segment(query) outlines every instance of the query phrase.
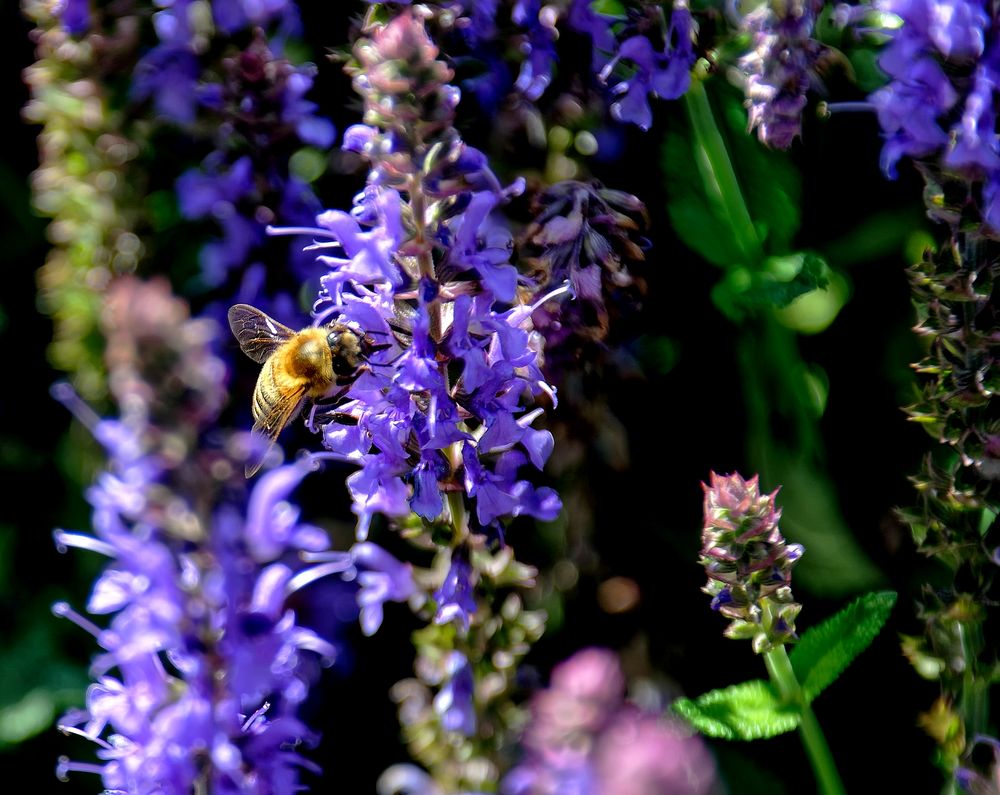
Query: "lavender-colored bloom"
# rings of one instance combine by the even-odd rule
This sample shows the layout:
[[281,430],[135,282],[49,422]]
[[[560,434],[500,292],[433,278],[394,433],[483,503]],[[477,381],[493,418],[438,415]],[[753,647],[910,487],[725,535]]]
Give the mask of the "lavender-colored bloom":
[[280,19],[284,34],[297,32],[300,27],[296,3],[285,0],[216,0],[212,4],[212,15],[218,27],[228,35],[249,27],[266,25],[275,19]]
[[87,32],[91,26],[90,0],[59,0],[54,11],[55,16],[59,19],[67,32],[73,35],[79,35]]
[[[550,447],[546,433],[525,428],[515,420],[524,390],[537,391],[541,376],[533,366],[537,353],[529,347],[525,316],[513,315],[507,318],[491,310],[490,292],[475,299],[460,294],[455,298],[454,329],[439,347],[429,337],[430,320],[426,304],[419,305],[413,318],[412,343],[406,350],[385,350],[347,392],[350,399],[337,413],[355,419],[357,431],[332,422],[323,425],[324,442],[338,457],[361,463],[361,469],[347,480],[362,529],[375,511],[399,517],[411,509],[430,519],[440,512],[441,501],[432,495],[450,467],[439,451],[449,444],[462,443],[465,491],[476,500],[478,520],[485,527],[503,516],[524,512],[552,519],[559,505],[549,489],[538,491],[517,477],[517,466],[489,465],[485,454],[512,444],[523,446],[534,466],[542,465]],[[320,261],[332,268],[314,310],[321,319],[338,315],[391,342],[398,309],[390,291],[403,284],[404,274],[394,254],[403,242],[399,194],[391,188],[378,187],[365,192],[355,215],[330,210],[317,218],[319,228],[286,230],[334,239],[334,243],[319,242],[312,248],[321,251],[335,245],[345,256],[320,255]],[[446,262],[467,262],[502,295],[509,291],[505,277],[495,276],[496,259],[477,251],[475,230],[485,223],[486,209],[495,203],[495,197],[473,194],[464,218],[453,226],[457,247]],[[464,409],[443,386],[438,355],[454,355],[463,362]],[[461,430],[462,416],[471,409],[481,420],[485,432],[477,447],[472,446],[469,432]],[[365,232],[357,218],[376,224]],[[427,402],[408,397],[423,393],[429,396]],[[496,246],[506,261],[507,246]],[[379,366],[380,361],[392,362],[392,368]]]
[[363,541],[355,544],[349,552],[327,552],[308,554],[307,559],[318,564],[310,571],[302,572],[300,584],[331,574],[340,574],[344,579],[357,581],[360,586],[357,597],[360,613],[360,622],[363,633],[369,636],[374,635],[381,625],[384,614],[384,604],[388,601],[404,602],[412,600],[418,607],[424,599],[414,579],[412,565],[402,562],[373,542]]
[[120,420],[100,420],[64,387],[55,391],[90,428],[108,451],[109,466],[87,493],[93,508],[94,537],[61,531],[55,535],[60,550],[75,547],[99,553],[111,561],[98,579],[87,605],[90,613],[111,618],[103,630],[62,603],[54,609],[94,635],[103,650],[91,666],[97,681],[88,689],[86,708],[64,717],[63,729],[96,742],[100,764],[61,762],[60,776],[74,771],[98,773],[107,790],[129,792],[291,793],[299,790],[298,769],[305,763],[294,747],[315,739],[296,716],[297,707],[307,696],[317,660],[331,662],[336,650],[331,644],[297,623],[286,602],[294,577],[291,552],[326,549],[325,533],[298,523],[298,511],[286,498],[309,469],[298,464],[276,470],[259,482],[246,507],[237,478],[242,463],[201,437],[212,428],[226,393],[225,367],[210,351],[215,341],[212,324],[188,319],[183,304],[171,296],[164,282],[147,285],[123,278],[110,289],[105,330],[111,387],[125,414]]
[[960,132],[955,138],[955,143],[945,154],[944,162],[950,169],[975,176],[979,174],[997,174],[1000,170],[1000,160],[996,130],[996,114],[993,103],[993,97],[998,86],[996,82],[997,74],[985,64],[980,64],[976,71],[972,90],[966,98],[961,118],[957,127]]
[[212,153],[199,170],[188,170],[178,178],[176,186],[181,213],[188,219],[197,219],[209,216],[224,218],[235,212],[234,205],[254,190],[251,159],[247,156],[242,157],[231,164],[226,164],[219,153]]
[[604,64],[606,56],[602,55],[613,52],[615,45],[615,38],[612,27],[617,21],[616,17],[598,12],[594,9],[592,0],[572,0],[568,14],[569,25],[576,31],[587,35],[591,38],[594,52],[595,71],[600,71]]
[[623,708],[602,734],[596,746],[593,759],[595,775],[600,784],[599,792],[620,795],[653,795],[657,793],[670,793],[678,795],[707,795],[713,790],[716,777],[712,758],[701,739],[691,734],[683,727],[657,716]]
[[995,738],[978,734],[969,745],[965,757],[965,763],[955,771],[955,779],[962,792],[972,795],[1000,795],[1000,743]]
[[[879,7],[900,17],[902,25],[887,32],[891,40],[879,57],[879,64],[889,77],[889,83],[870,96],[886,138],[881,163],[888,176],[895,177],[897,162],[904,156],[925,160],[971,181],[994,182],[1000,167],[1000,153],[996,142],[994,97],[1000,82],[1000,48],[996,42],[996,23],[976,0],[885,0]],[[982,216],[993,229],[997,229],[991,199],[992,187],[983,199]]]
[[645,34],[632,35],[622,41],[616,53],[601,70],[599,77],[604,82],[609,82],[617,65],[624,60],[633,70],[629,76],[613,85],[612,92],[617,98],[611,105],[612,115],[618,120],[635,124],[645,131],[652,126],[652,112],[648,99],[650,95],[664,99],[677,99],[685,93],[690,83],[690,71],[695,61],[694,44],[694,22],[685,0],[676,0],[662,44],[658,49]]
[[460,548],[454,552],[451,564],[441,586],[435,594],[434,599],[438,606],[434,619],[435,623],[443,624],[455,619],[464,632],[468,632],[471,617],[477,609],[473,593],[472,569],[466,552]]
[[[924,57],[903,67],[905,78],[875,92],[871,99],[886,137],[882,155],[882,168],[889,176],[894,177],[896,164],[902,156],[919,157],[930,155],[943,147],[948,139],[937,118],[948,111],[958,102],[958,96],[939,65],[929,58]],[[882,65],[888,72],[887,57],[883,56]]]
[[434,699],[433,705],[445,730],[470,736],[474,734],[476,729],[476,716],[473,702],[474,684],[472,669],[467,657],[459,651],[454,651],[449,654],[446,664],[446,679],[440,690]]
[[361,609],[360,619],[363,632],[367,635],[373,635],[381,624],[383,616],[383,606],[386,601],[405,602],[418,592],[412,576],[412,569],[409,564],[401,562],[373,543],[363,542],[354,546],[351,553],[353,562],[362,568],[358,578],[361,588],[358,597],[358,602]]
[[822,0],[791,0],[782,4],[762,3],[744,18],[742,27],[753,35],[753,48],[739,61],[743,74],[750,129],[755,129],[761,142],[776,148],[788,148],[801,131],[801,116],[806,104],[806,94],[810,81],[810,74],[823,48],[812,36],[817,14],[822,6]]
[[[182,213],[190,219],[210,218],[221,228],[222,236],[206,244],[199,256],[204,284],[214,287],[225,283],[235,271],[252,267],[254,256],[265,240],[264,225],[275,216],[293,224],[312,222],[320,206],[308,185],[292,176],[289,170],[290,159],[304,144],[324,148],[331,144],[336,133],[331,122],[316,115],[317,105],[306,98],[312,88],[316,68],[310,64],[294,66],[281,56],[280,36],[269,41],[262,26],[279,24],[282,37],[297,29],[297,7],[286,0],[228,0],[211,5],[218,35],[228,36],[251,27],[253,33],[239,51],[230,45],[215,63],[206,62],[205,32],[197,27],[198,16],[190,14],[190,0],[175,0],[154,15],[154,25],[160,42],[137,63],[132,91],[137,99],[152,98],[161,120],[181,126],[188,133],[201,134],[201,130],[214,130],[213,150],[198,168],[185,172],[177,186]],[[300,255],[291,258],[298,278],[314,273],[314,260]],[[273,297],[258,293],[243,298],[266,310]]]
[[196,55],[188,47],[163,42],[143,57],[136,67],[133,75],[132,92],[136,100],[152,99],[157,113],[164,119],[183,125],[190,124],[196,117],[199,103],[198,80],[200,68]]
[[511,12],[511,21],[528,31],[527,39],[522,46],[522,52],[526,56],[514,85],[528,100],[535,101],[542,95],[552,79],[552,72],[556,58],[555,51],[555,16],[550,9],[542,7],[540,0],[517,0]]
[[585,649],[555,668],[549,688],[536,694],[531,703],[531,718],[523,735],[524,760],[503,779],[500,791],[505,795],[651,795],[655,793],[678,793],[682,795],[706,795],[714,789],[716,776],[712,759],[700,738],[656,715],[645,713],[624,700],[625,683],[616,657],[610,650]]

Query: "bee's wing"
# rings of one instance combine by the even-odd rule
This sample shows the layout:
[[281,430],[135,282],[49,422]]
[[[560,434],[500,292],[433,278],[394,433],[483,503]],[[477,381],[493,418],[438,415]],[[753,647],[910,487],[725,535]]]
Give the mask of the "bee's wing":
[[238,304],[231,307],[228,312],[229,324],[244,353],[257,363],[263,364],[280,345],[295,335],[293,331],[255,307],[245,304]]
[[266,456],[274,445],[278,436],[283,429],[298,413],[302,406],[306,393],[306,388],[304,384],[293,389],[283,392],[273,404],[257,418],[251,432],[254,438],[251,455],[245,466],[245,476],[250,479],[260,468]]
[[412,340],[414,323],[417,313],[413,307],[401,300],[396,300],[393,306],[393,318],[388,323],[391,331],[399,344],[405,348],[412,344]]

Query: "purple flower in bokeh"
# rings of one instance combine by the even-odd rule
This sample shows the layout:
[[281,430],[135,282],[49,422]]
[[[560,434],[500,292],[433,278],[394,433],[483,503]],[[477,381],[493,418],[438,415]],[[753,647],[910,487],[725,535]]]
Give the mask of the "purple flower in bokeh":
[[67,32],[73,35],[79,35],[87,32],[91,26],[90,0],[58,0],[54,13],[64,27]]
[[418,594],[412,575],[412,567],[407,563],[402,563],[387,552],[371,542],[364,542],[353,546],[351,553],[353,563],[361,568],[358,579],[361,589],[358,595],[358,602],[361,608],[360,620],[363,632],[367,635],[373,635],[381,624],[383,616],[383,606],[386,601],[404,602]]
[[517,0],[511,12],[511,21],[527,30],[527,36],[521,48],[525,57],[514,85],[528,100],[535,101],[540,97],[551,82],[555,59],[555,41],[558,34],[555,29],[556,14],[552,8],[544,7],[539,0]]
[[[295,715],[315,676],[317,662],[331,663],[337,650],[298,621],[285,602],[293,589],[295,553],[326,549],[326,534],[301,522],[288,496],[312,467],[298,463],[270,472],[246,499],[232,437],[214,427],[226,394],[225,365],[211,353],[219,330],[210,323],[189,319],[184,304],[171,296],[164,281],[146,285],[122,277],[110,287],[105,320],[110,386],[124,413],[119,420],[101,420],[64,386],[54,391],[92,431],[108,452],[108,467],[88,491],[94,535],[57,531],[56,545],[95,551],[111,560],[95,584],[86,609],[92,614],[111,617],[104,630],[60,602],[53,609],[93,634],[103,651],[91,666],[96,680],[87,691],[86,707],[63,718],[63,729],[97,743],[100,764],[61,761],[60,776],[76,771],[99,774],[107,790],[130,792],[292,793],[299,790],[299,770],[306,762],[294,748],[316,739]],[[222,445],[207,441],[209,431]]]
[[438,606],[434,619],[435,623],[443,624],[455,619],[464,632],[468,632],[471,615],[475,614],[476,606],[473,594],[472,571],[467,552],[463,547],[453,551],[452,562],[441,586],[435,594],[434,599]]
[[715,764],[701,740],[680,726],[654,714],[647,713],[624,701],[625,683],[615,655],[610,651],[592,648],[578,653],[555,668],[549,688],[536,694],[531,703],[531,718],[522,737],[524,759],[505,777],[500,787],[504,795],[649,795],[674,792],[678,795],[707,795],[715,789]]
[[470,736],[474,734],[476,729],[476,716],[473,704],[474,684],[472,669],[467,657],[459,651],[453,651],[448,656],[445,668],[445,681],[433,702],[435,710],[438,714],[445,730]]

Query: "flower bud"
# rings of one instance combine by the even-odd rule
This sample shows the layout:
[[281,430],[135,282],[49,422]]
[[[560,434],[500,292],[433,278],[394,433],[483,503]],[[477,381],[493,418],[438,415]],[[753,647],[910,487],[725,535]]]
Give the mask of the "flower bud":
[[755,652],[763,653],[796,638],[794,620],[802,606],[793,600],[790,586],[791,568],[804,552],[802,545],[786,543],[778,527],[781,511],[775,505],[777,490],[769,495],[760,493],[757,475],[747,481],[737,473],[722,477],[712,472],[710,485],[705,485],[703,542],[701,560],[709,579],[703,591],[712,596],[712,608],[732,620],[725,633],[728,638],[751,639]]

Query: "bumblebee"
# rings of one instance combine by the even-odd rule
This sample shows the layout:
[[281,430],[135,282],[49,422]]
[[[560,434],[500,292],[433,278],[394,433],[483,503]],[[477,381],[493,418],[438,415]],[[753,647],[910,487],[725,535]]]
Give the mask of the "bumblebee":
[[372,334],[359,331],[338,321],[322,327],[309,327],[296,332],[280,323],[255,307],[245,304],[236,304],[229,309],[228,316],[230,327],[244,353],[262,366],[253,395],[252,411],[255,422],[252,432],[267,441],[253,452],[245,468],[246,477],[251,477],[259,470],[265,457],[286,425],[298,414],[306,400],[317,400],[324,397],[334,385],[345,386],[356,380],[368,358],[374,353],[389,347],[389,343],[379,343]]

